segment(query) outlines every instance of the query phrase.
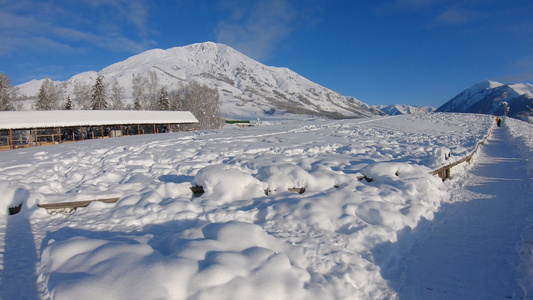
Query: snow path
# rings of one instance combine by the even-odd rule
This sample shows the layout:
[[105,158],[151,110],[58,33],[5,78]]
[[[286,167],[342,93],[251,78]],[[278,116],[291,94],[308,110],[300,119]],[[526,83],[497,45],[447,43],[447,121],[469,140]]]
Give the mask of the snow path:
[[401,259],[396,263],[386,265],[382,262],[382,275],[391,282],[401,299],[482,299],[527,298],[532,291],[523,290],[519,284],[524,275],[518,271],[519,258],[518,250],[521,243],[520,234],[530,223],[529,218],[533,209],[533,196],[530,178],[523,167],[523,162],[510,146],[504,142],[504,129],[496,128],[476,159],[476,163],[467,174],[452,183],[450,199],[451,203],[443,205],[432,221],[422,220],[414,231],[403,234],[390,250],[397,250]]

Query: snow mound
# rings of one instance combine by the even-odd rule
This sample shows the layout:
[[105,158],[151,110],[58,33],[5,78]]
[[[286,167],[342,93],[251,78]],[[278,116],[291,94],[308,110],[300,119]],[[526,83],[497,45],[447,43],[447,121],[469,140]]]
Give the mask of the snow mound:
[[2,201],[0,201],[0,221],[4,221],[7,216],[9,216],[9,208],[13,208],[24,204],[29,197],[30,193],[27,189],[21,186],[13,186],[6,182],[0,182],[0,189],[2,196]]
[[178,236],[168,236],[166,242],[166,247],[174,247],[168,255],[164,255],[147,242],[139,242],[137,238],[123,237],[119,240],[106,240],[75,237],[62,241],[51,240],[41,256],[42,274],[53,299],[75,299],[81,295],[88,299],[190,299],[302,299],[307,297],[303,284],[311,278],[306,271],[293,266],[288,256],[282,252],[283,243],[266,233],[257,225],[239,222],[208,224],[202,229],[203,236],[195,239],[183,239]]
[[210,196],[215,195],[217,199],[217,203],[221,204],[233,201],[242,200],[258,197],[265,196],[264,187],[262,183],[250,174],[243,171],[243,170],[231,165],[212,165],[199,170],[194,179],[193,185],[203,186],[206,196]]
[[446,147],[439,147],[435,149],[434,150],[431,156],[429,157],[428,162],[428,166],[434,168],[435,168],[451,163],[456,159],[452,158],[452,154],[450,149]]

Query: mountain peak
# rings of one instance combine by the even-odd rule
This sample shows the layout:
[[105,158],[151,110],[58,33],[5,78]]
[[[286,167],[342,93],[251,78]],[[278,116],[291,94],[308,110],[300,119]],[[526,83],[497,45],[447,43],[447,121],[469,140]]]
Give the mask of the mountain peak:
[[472,91],[479,91],[483,90],[496,88],[505,85],[501,83],[496,81],[490,80],[485,80],[476,84],[469,89]]
[[526,83],[510,84],[503,84],[495,81],[488,80],[475,84],[475,85],[459,94],[437,109],[438,112],[460,112],[504,115],[504,107],[503,102],[507,102],[507,106],[511,108],[509,112],[508,116],[521,119],[528,119],[532,113],[527,107],[533,107],[533,85]]
[[[351,97],[347,97],[311,81],[288,69],[267,66],[254,60],[226,45],[212,42],[204,42],[165,50],[159,49],[149,50],[111,65],[101,70],[99,74],[103,75],[107,84],[116,80],[124,90],[126,103],[132,103],[133,76],[141,76],[152,83],[156,83],[159,87],[166,86],[167,90],[178,89],[192,81],[218,89],[221,99],[221,110],[224,117],[231,118],[246,118],[255,119],[267,113],[287,113],[324,116],[334,118],[374,116],[378,113],[369,106]],[[66,95],[73,95],[74,83],[94,82],[94,71],[76,75],[63,83]]]

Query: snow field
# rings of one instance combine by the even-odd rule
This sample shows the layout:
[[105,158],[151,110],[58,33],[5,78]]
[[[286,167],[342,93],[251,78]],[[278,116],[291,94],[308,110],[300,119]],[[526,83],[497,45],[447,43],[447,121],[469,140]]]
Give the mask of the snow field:
[[[399,231],[415,227],[421,218],[430,219],[447,198],[446,187],[439,178],[429,175],[429,171],[469,154],[488,131],[494,120],[487,116],[460,114],[430,114],[423,115],[337,121],[321,120],[294,122],[262,122],[267,126],[120,138],[10,151],[0,153],[0,191],[3,211],[14,204],[23,203],[23,211],[13,216],[1,215],[2,233],[10,230],[10,220],[28,220],[32,231],[19,233],[33,236],[39,255],[34,267],[38,275],[38,293],[41,298],[66,299],[81,296],[105,299],[213,299],[332,299],[395,298],[395,292],[381,276],[379,267],[374,262],[372,249],[383,243],[395,242]],[[49,214],[35,204],[103,198],[121,197],[116,204],[94,203],[71,214]],[[194,185],[204,186],[205,194],[194,198],[189,188]],[[306,188],[303,194],[288,192],[287,188]],[[373,181],[358,180],[363,173]],[[393,259],[400,253],[384,253]],[[443,159],[445,153],[452,154],[448,160]]]

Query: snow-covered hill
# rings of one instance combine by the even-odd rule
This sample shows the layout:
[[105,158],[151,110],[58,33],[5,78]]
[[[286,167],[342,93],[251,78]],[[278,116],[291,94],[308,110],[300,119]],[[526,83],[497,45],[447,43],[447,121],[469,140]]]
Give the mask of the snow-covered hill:
[[476,84],[470,88],[465,90],[455,97],[437,109],[438,112],[462,112],[504,115],[504,101],[510,108],[508,116],[521,119],[528,119],[533,113],[528,107],[533,108],[533,85],[527,83],[509,84],[503,84],[495,81],[487,80]]
[[[98,72],[91,71],[78,74],[62,83],[66,93],[72,94],[75,84],[93,84],[98,74],[103,75],[107,83],[111,83],[115,78],[125,90],[126,98],[131,98],[133,75],[141,75],[148,78],[150,70],[157,74],[160,85],[167,85],[169,90],[175,89],[192,81],[218,88],[222,102],[222,112],[225,117],[240,117],[255,118],[268,113],[284,112],[319,115],[336,118],[349,117],[363,117],[382,114],[380,111],[352,97],[347,97],[311,81],[288,69],[266,66],[223,44],[208,42],[163,50],[159,49],[150,50],[109,66]],[[43,80],[34,80],[18,86],[20,93],[29,97],[36,95]]]
[[435,109],[435,108],[428,106],[419,107],[415,106],[405,105],[393,104],[395,105],[376,105],[375,107],[388,115],[396,115],[419,114],[430,113],[436,110]]

